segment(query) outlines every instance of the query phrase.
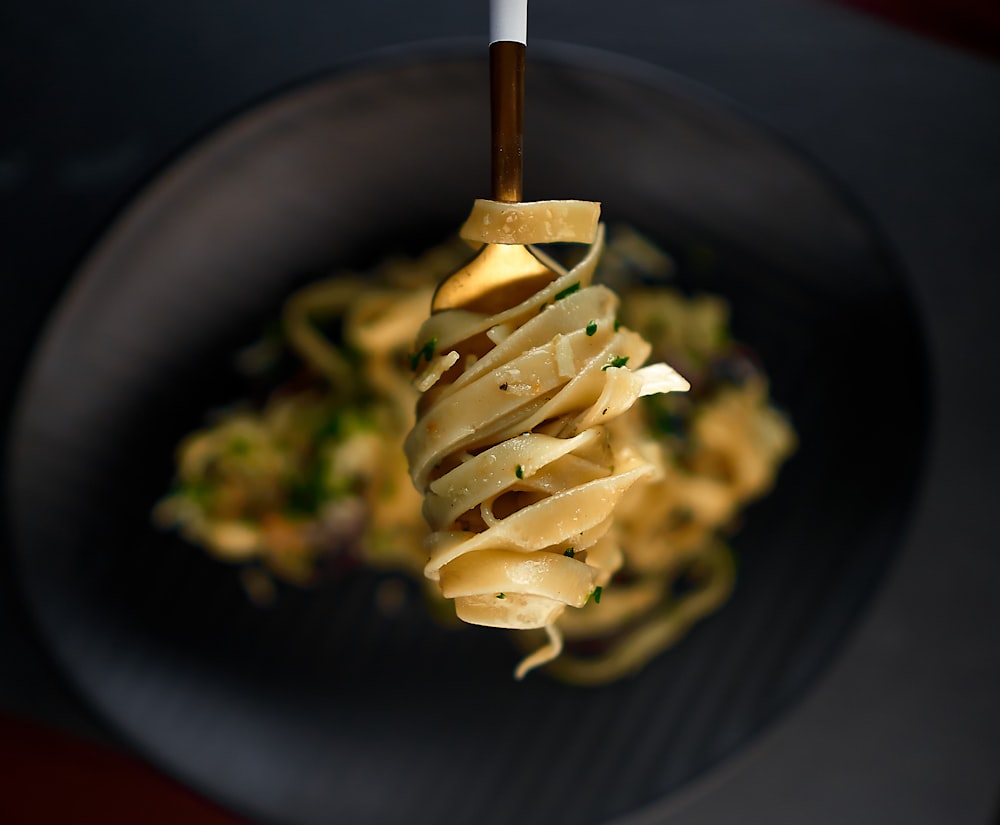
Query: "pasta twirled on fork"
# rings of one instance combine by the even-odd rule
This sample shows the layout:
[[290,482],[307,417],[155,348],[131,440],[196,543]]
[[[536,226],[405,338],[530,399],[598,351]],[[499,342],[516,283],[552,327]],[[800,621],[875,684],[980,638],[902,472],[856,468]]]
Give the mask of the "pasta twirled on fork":
[[475,242],[591,242],[586,256],[569,270],[547,259],[555,280],[499,312],[451,309],[432,314],[418,333],[418,350],[428,363],[415,382],[423,393],[417,422],[405,443],[413,483],[425,495],[423,513],[431,529],[425,575],[438,582],[443,596],[454,601],[457,615],[468,623],[518,629],[546,628],[549,643],[519,663],[517,677],[560,655],[563,640],[555,622],[567,607],[581,608],[603,589],[623,561],[614,528],[615,505],[634,484],[662,475],[663,465],[654,443],[615,423],[644,395],[688,390],[688,382],[665,363],[644,366],[651,345],[617,321],[618,298],[609,288],[591,282],[603,245],[603,227],[597,224],[598,205],[580,201],[537,204],[501,204],[479,201],[462,234]]

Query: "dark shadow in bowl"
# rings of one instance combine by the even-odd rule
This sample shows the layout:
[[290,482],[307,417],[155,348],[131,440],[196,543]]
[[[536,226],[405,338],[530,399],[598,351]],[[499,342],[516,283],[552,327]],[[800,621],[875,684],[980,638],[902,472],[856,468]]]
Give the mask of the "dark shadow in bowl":
[[53,654],[85,697],[141,752],[190,784],[255,817],[274,822],[603,822],[654,801],[731,754],[799,698],[833,657],[882,577],[901,538],[924,447],[929,368],[906,288],[867,221],[827,177],[781,141],[702,93],[657,72],[575,56],[570,61],[536,58],[529,69],[526,195],[603,199],[607,221],[633,223],[676,255],[685,287],[723,294],[732,302],[736,334],[757,348],[772,377],[774,397],[791,415],[802,444],[771,497],[751,509],[738,540],[740,579],[732,602],[637,677],[600,689],[569,689],[536,674],[520,685],[509,676],[517,655],[500,632],[440,629],[412,598],[401,616],[387,620],[372,607],[376,575],[361,573],[317,591],[285,591],[269,610],[250,606],[232,569],[149,527],[148,510],[169,482],[173,445],[210,407],[233,397],[231,356],[308,274],[435,242],[462,220],[471,200],[485,192],[487,132],[484,63],[461,57],[342,73],[257,107],[197,146],[169,170],[122,216],[84,267],[38,350],[13,433],[8,504],[24,591]]

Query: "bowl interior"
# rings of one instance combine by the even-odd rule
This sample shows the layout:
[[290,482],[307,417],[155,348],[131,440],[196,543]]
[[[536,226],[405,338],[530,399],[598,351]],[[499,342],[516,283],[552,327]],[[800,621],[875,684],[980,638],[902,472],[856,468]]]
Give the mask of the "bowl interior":
[[837,187],[792,148],[704,94],[651,71],[539,56],[528,69],[526,195],[601,199],[608,223],[630,222],[673,252],[685,287],[722,294],[732,303],[734,332],[759,352],[771,377],[773,397],[790,415],[802,443],[770,497],[751,508],[735,544],[740,564],[737,591],[726,607],[636,677],[601,689],[569,688],[538,675],[516,684],[510,674],[517,655],[499,631],[439,628],[414,598],[392,619],[372,606],[380,575],[362,572],[314,591],[285,590],[267,610],[250,605],[233,570],[149,525],[149,510],[169,483],[173,445],[211,408],[237,393],[231,354],[273,316],[284,294],[313,275],[436,243],[460,224],[472,199],[488,190],[486,68],[481,60],[453,57],[418,63],[396,62],[319,81],[259,106],[202,141],[160,176],[115,224],[82,269],[38,349],[13,433],[8,504],[23,585],[50,649],[89,701],[145,755],[192,785],[255,817],[286,823],[351,822],[603,822],[658,799],[736,751],[799,698],[831,659],[885,572],[901,536],[923,449],[928,365],[905,287],[866,221]]

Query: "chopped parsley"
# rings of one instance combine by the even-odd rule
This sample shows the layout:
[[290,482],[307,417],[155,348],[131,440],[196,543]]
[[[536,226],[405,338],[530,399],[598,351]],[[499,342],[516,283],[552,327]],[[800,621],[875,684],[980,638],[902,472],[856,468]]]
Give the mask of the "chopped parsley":
[[372,412],[367,409],[353,409],[348,406],[333,408],[315,431],[313,438],[314,443],[319,443],[328,439],[343,439],[360,432],[374,430],[376,426]]
[[230,441],[229,446],[229,452],[235,456],[245,456],[250,453],[253,446],[249,439],[244,436],[237,436]]
[[592,592],[588,598],[588,603],[592,598],[595,604],[599,604],[600,603],[603,590],[603,587],[597,586]]
[[553,300],[556,301],[560,300],[578,291],[581,287],[580,282],[575,282],[562,290],[555,294]]
[[497,594],[496,598],[499,599],[504,599],[506,598],[504,593],[502,592],[501,592]]
[[575,551],[573,547],[569,547],[564,551],[563,555],[571,559],[573,559],[575,555]]
[[424,343],[422,347],[409,355],[411,369],[416,370],[422,358],[429,363],[434,355],[437,344],[437,338],[433,337]]
[[627,356],[616,356],[612,358],[611,362],[602,367],[602,372],[612,367],[617,368],[624,367],[628,363],[629,357]]
[[597,329],[597,322],[593,320],[586,325],[585,331],[587,336],[592,336],[596,333]]
[[212,499],[216,490],[214,486],[207,482],[203,481],[193,481],[185,483],[180,489],[180,492],[188,499],[195,504],[203,509],[209,507]]
[[524,479],[524,470],[522,465],[518,464],[515,469],[515,474],[518,479]]
[[289,480],[285,505],[286,514],[292,517],[311,516],[316,514],[322,502],[328,498],[344,498],[351,491],[345,479],[334,489],[326,489],[325,478],[325,462],[316,459],[298,475]]

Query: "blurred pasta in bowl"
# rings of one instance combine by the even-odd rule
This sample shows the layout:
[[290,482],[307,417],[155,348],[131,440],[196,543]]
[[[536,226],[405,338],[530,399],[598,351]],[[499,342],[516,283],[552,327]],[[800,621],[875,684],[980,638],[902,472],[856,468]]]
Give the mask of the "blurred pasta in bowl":
[[[210,414],[204,427],[186,436],[177,447],[175,485],[154,509],[154,520],[219,559],[237,565],[249,597],[263,605],[275,598],[275,580],[306,587],[359,566],[402,573],[421,581],[432,613],[453,622],[437,584],[423,579],[428,529],[421,513],[422,497],[410,481],[402,442],[414,425],[417,397],[413,376],[427,356],[413,345],[438,281],[468,257],[469,249],[456,240],[440,244],[413,258],[390,258],[361,274],[345,273],[304,286],[287,299],[278,325],[238,356],[239,369],[272,387],[258,404],[243,400]],[[750,348],[733,338],[726,299],[664,285],[675,265],[670,257],[634,228],[614,226],[594,280],[613,283],[620,295],[619,319],[652,344],[651,359],[672,364],[691,384],[690,392],[650,395],[628,411],[617,425],[654,450],[664,471],[629,488],[617,507],[614,528],[623,557],[612,577],[582,608],[566,610],[555,622],[566,643],[561,655],[545,667],[555,677],[570,683],[603,684],[634,673],[726,602],[735,584],[735,565],[730,540],[747,505],[772,490],[782,464],[796,448],[796,435],[786,415],[771,401],[766,370]],[[537,647],[537,631],[511,631],[520,647]]]

